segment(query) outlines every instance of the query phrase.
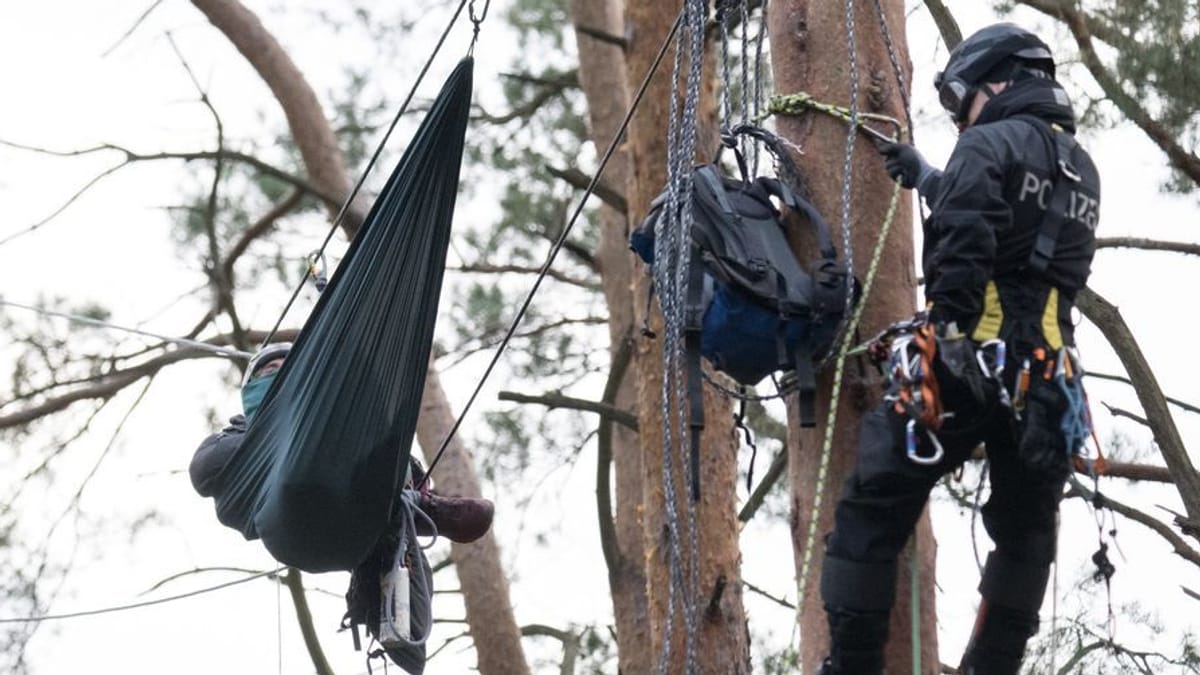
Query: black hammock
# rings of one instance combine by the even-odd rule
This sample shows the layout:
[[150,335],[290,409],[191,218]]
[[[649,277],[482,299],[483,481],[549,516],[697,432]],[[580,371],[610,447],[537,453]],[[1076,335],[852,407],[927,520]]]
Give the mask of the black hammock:
[[385,532],[408,464],[432,340],[457,190],[472,88],[473,61],[467,57],[452,73],[372,208],[300,334],[249,427],[242,446],[221,472],[220,481],[229,487],[215,499],[219,520],[252,539],[258,536],[277,561],[311,572],[354,569]]

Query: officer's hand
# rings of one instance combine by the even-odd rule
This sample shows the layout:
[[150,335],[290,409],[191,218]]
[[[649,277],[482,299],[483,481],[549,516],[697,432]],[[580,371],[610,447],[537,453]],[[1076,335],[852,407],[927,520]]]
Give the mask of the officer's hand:
[[887,143],[879,146],[879,150],[885,157],[885,164],[887,172],[894,180],[898,180],[902,187],[909,189],[917,188],[923,177],[934,169],[912,145],[896,143]]

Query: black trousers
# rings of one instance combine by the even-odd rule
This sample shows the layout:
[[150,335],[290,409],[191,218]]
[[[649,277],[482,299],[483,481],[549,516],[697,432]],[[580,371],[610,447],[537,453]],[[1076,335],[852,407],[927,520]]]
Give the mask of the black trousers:
[[[895,412],[886,402],[863,417],[857,466],[846,482],[835,514],[835,528],[827,542],[827,554],[840,558],[867,563],[894,562],[907,541],[927,501],[929,493],[941,476],[960,467],[980,443],[985,443],[990,464],[991,495],[982,509],[983,523],[999,554],[1010,559],[1034,565],[1049,565],[1055,558],[1056,516],[1065,481],[1024,464],[1017,453],[1017,428],[1007,409],[998,406],[974,429],[944,432],[938,436],[946,453],[941,463],[930,466],[915,463],[906,457],[905,428],[908,418]],[[922,454],[931,454],[929,440],[919,433]]]

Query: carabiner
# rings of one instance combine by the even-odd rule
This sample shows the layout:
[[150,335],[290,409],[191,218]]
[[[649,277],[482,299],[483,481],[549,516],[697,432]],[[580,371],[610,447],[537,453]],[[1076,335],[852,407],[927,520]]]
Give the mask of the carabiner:
[[929,456],[923,456],[918,453],[918,442],[916,430],[916,419],[911,419],[907,422],[905,431],[906,441],[906,453],[909,460],[917,464],[927,466],[940,463],[944,456],[944,449],[934,434],[926,429],[926,434],[933,446],[935,452]]

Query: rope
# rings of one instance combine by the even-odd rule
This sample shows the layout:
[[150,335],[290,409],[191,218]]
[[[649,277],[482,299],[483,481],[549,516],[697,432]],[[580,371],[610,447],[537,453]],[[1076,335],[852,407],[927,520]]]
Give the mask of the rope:
[[159,599],[98,609],[80,611],[76,612],[25,617],[0,618],[0,624],[15,623],[39,623],[45,621],[66,619],[105,614],[157,605],[199,595],[233,586],[266,576],[278,574],[284,567],[279,567],[274,570],[257,573],[243,578],[213,586]]
[[851,337],[856,331],[871,292],[888,235],[899,204],[900,188],[898,183],[893,186],[888,208],[875,245],[862,289],[862,295],[852,314],[840,341],[823,443],[819,462],[812,509],[808,525],[800,573],[798,582],[797,621],[802,617],[807,580],[811,570],[812,556],[823,499],[824,490],[832,448],[833,434],[837,418],[837,402],[840,396],[845,363],[850,347]]
[[[662,405],[663,422],[663,480],[665,509],[671,548],[671,569],[668,586],[668,611],[665,635],[659,661],[659,672],[665,672],[670,660],[676,585],[685,586],[679,600],[685,625],[685,672],[691,673],[696,671],[696,600],[699,594],[699,561],[696,504],[692,499],[687,500],[687,565],[685,569],[672,454],[678,452],[686,485],[694,485],[695,476],[688,456],[692,431],[688,420],[687,359],[684,331],[687,297],[690,280],[692,209],[683,207],[692,203],[692,168],[695,151],[707,3],[703,0],[686,0],[682,11],[688,35],[688,65],[682,111],[678,96],[672,90],[669,110],[667,171],[668,218],[659,221],[655,235],[655,264],[652,270],[664,317]],[[671,82],[674,89],[681,77],[684,46],[681,39],[676,44]],[[677,425],[678,444],[672,442],[672,425]],[[677,404],[673,417],[671,408],[672,397]]]
[[233,348],[219,346],[200,341],[184,338],[170,337],[138,329],[123,326],[92,318],[38,307],[15,302],[0,297],[0,305],[22,309],[45,315],[66,319],[73,322],[150,337],[170,343],[183,345],[230,358],[250,358],[254,354]]
[[[399,121],[406,112],[416,92],[454,25],[469,1],[461,0],[453,15],[443,31],[439,39],[381,140],[348,196],[343,202],[319,248],[310,255],[321,256],[332,239],[377,161]],[[303,288],[305,279],[302,278],[281,312],[276,322],[260,345],[260,349],[270,343]],[[471,21],[475,23],[471,49],[473,49],[482,17],[476,18],[474,14],[474,1],[471,0]],[[484,17],[488,10],[485,6]]]
[[593,175],[582,197],[564,228],[552,246],[530,290],[494,353],[490,362],[439,448],[417,488],[423,487],[456,433],[514,334],[559,252],[560,252],[589,198],[594,192],[601,176],[627,129],[633,116],[664,56],[674,38],[683,19],[683,13],[681,13],[667,35],[655,59],[643,80],[625,116],[604,153],[597,170]]

